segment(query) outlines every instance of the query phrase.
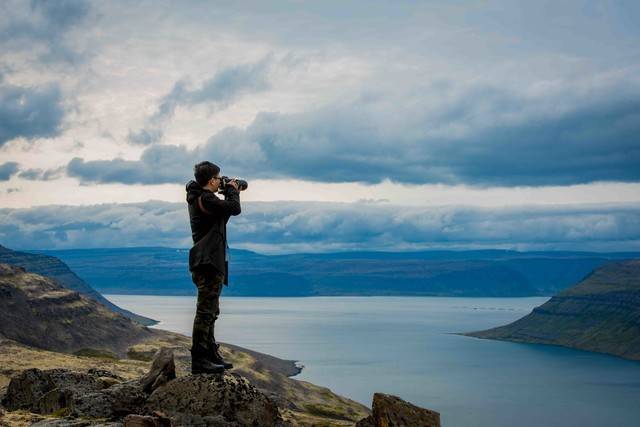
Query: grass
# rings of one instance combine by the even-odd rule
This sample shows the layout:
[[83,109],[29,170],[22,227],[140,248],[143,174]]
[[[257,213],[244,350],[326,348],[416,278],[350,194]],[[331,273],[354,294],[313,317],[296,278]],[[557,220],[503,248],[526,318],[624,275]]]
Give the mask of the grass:
[[114,360],[118,360],[117,355],[107,350],[95,349],[89,348],[85,348],[77,351],[72,354],[83,357],[89,357],[103,359]]

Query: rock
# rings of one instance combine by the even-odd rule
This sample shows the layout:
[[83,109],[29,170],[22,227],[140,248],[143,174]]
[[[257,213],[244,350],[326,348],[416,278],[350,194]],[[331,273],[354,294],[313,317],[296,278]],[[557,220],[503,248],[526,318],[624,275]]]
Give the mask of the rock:
[[101,421],[87,420],[83,420],[64,418],[66,419],[45,419],[31,424],[31,427],[123,427],[122,423],[114,422],[108,422],[106,423]]
[[123,381],[124,379],[110,371],[102,369],[95,368],[91,368],[86,372],[89,374],[96,377],[112,378],[117,380],[119,381]]
[[[248,380],[236,374],[186,376],[176,379],[173,352],[168,349],[161,349],[156,355],[149,373],[139,380],[119,382],[120,378],[105,370],[93,370],[88,373],[73,372],[63,369],[42,371],[37,369],[26,370],[11,379],[3,404],[10,410],[22,409],[42,414],[56,413],[56,416],[68,416],[64,419],[46,420],[38,419],[40,427],[74,427],[93,426],[106,422],[98,420],[121,421],[128,427],[169,427],[173,425],[190,425],[236,427],[246,426],[277,427],[286,426],[274,401],[250,384]],[[104,425],[119,426],[124,424],[111,424]]]
[[63,369],[55,369],[43,371],[38,369],[28,369],[13,377],[10,382],[2,404],[10,411],[21,409],[42,414],[49,414],[70,406],[74,396],[84,393],[94,392],[104,388],[104,384],[96,377],[86,373],[74,372]]
[[117,384],[109,388],[89,393],[85,393],[74,396],[70,406],[71,414],[76,417],[118,419],[132,413],[140,413],[148,396],[142,389],[138,381],[129,381],[123,383]]
[[150,416],[138,415],[132,414],[125,417],[123,421],[123,427],[171,427],[171,420],[162,413],[157,412]]
[[174,355],[172,350],[167,348],[161,348],[154,357],[149,373],[140,380],[141,386],[146,393],[151,393],[160,386],[176,378]]
[[440,427],[440,414],[437,412],[418,407],[395,396],[379,393],[375,393],[373,398],[372,411],[372,415],[359,421],[355,427]]
[[95,424],[90,421],[86,420],[66,419],[47,419],[32,424],[31,426],[34,427],[83,427],[94,426]]
[[200,374],[178,378],[155,390],[148,399],[147,410],[162,410],[167,414],[179,425],[191,425],[198,424],[212,426],[260,426],[264,427],[284,425],[276,405],[273,401],[255,388],[244,378],[231,374],[215,375]]
[[108,388],[112,386],[120,383],[121,381],[112,377],[99,377],[98,379],[101,383],[103,388]]
[[2,405],[9,411],[21,410],[30,410],[41,397],[56,387],[50,375],[38,369],[29,369],[23,371],[18,375],[12,378],[9,384],[5,395],[2,401]]

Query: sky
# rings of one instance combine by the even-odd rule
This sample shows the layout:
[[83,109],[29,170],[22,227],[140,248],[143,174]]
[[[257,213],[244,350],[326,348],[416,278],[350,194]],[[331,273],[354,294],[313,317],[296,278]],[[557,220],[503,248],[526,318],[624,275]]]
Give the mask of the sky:
[[138,246],[190,247],[191,243],[184,189],[197,162],[207,159],[219,165],[224,175],[246,179],[250,188],[241,194],[243,213],[229,222],[230,246],[270,253],[341,251],[495,248],[526,250],[640,251],[640,25],[640,3],[633,1],[429,1],[419,2],[365,1],[183,2],[11,1],[0,2],[0,244],[17,249],[54,249]]

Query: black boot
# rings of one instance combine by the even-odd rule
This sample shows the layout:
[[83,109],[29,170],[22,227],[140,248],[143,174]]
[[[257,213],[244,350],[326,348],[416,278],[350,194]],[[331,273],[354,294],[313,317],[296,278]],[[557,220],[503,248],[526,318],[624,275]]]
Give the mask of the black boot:
[[192,366],[191,370],[192,374],[218,374],[223,373],[225,368],[223,365],[214,363],[213,361],[201,355],[195,354],[192,351]]
[[215,364],[220,365],[222,365],[224,369],[232,369],[234,365],[230,363],[225,361],[222,357],[219,351],[219,347],[220,345],[216,343],[215,345],[214,343],[214,350],[209,360]]

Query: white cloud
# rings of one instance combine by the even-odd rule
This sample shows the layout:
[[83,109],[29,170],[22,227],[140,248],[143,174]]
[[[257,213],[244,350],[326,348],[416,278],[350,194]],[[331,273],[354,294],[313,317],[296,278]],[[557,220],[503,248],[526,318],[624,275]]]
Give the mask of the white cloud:
[[[434,248],[491,248],[612,251],[640,250],[640,204],[577,205],[567,206],[521,206],[505,208],[485,208],[457,206],[423,207],[369,203],[271,202],[245,202],[242,214],[229,220],[230,246],[274,253],[305,251],[319,252],[339,250],[410,250]],[[188,247],[192,245],[186,203],[150,202],[134,204],[104,204],[79,207],[55,206],[0,210],[0,244],[18,249],[150,246]]]

